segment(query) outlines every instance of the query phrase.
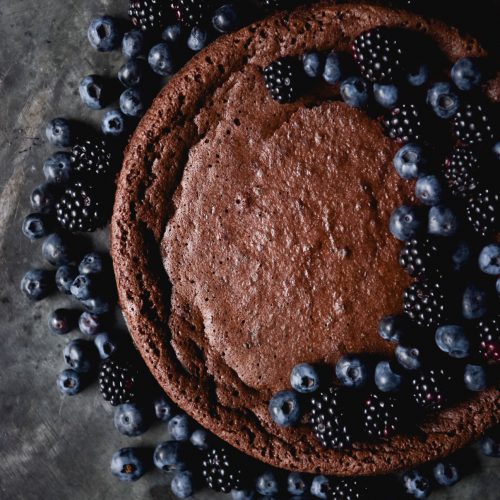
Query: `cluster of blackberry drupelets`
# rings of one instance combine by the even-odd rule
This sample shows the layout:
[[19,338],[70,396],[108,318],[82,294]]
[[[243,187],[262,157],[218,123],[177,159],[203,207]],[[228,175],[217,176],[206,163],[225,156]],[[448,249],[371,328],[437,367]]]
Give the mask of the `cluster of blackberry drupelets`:
[[[479,91],[483,79],[482,62],[467,58],[456,61],[450,71],[451,81],[430,83],[432,62],[419,59],[412,49],[417,35],[398,29],[380,27],[362,33],[353,41],[351,53],[306,53],[301,58],[287,57],[273,62],[263,69],[263,80],[271,98],[282,104],[294,103],[312,85],[337,85],[340,98],[349,106],[366,109],[372,116],[379,116],[387,136],[402,144],[393,161],[397,173],[404,179],[416,181],[417,206],[405,205],[396,209],[390,218],[389,229],[393,236],[402,241],[399,263],[415,280],[403,295],[403,314],[382,318],[379,330],[381,337],[395,344],[395,360],[374,360],[365,355],[349,354],[339,359],[335,370],[338,384],[323,387],[313,366],[302,364],[293,369],[291,380],[292,390],[278,392],[269,402],[269,412],[276,424],[286,427],[308,422],[320,443],[326,448],[343,449],[351,447],[353,442],[385,439],[396,433],[415,431],[419,415],[440,410],[471,393],[484,390],[497,379],[500,360],[500,245],[493,240],[500,230],[500,200],[495,179],[500,161],[500,143],[492,108]],[[449,462],[436,464],[433,480],[422,471],[411,471],[402,478],[407,492],[421,499],[429,494],[433,481],[448,486],[459,480],[458,469]],[[484,441],[484,450],[497,449],[491,436]],[[309,399],[299,395],[311,392]]]

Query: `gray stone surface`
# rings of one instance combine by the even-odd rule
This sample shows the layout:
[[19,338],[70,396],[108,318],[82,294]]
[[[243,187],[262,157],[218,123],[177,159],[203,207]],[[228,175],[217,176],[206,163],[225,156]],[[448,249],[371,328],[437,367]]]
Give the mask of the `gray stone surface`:
[[[166,427],[158,425],[141,438],[128,439],[118,434],[113,428],[111,407],[104,404],[93,385],[76,398],[61,398],[55,386],[56,373],[63,368],[62,350],[67,339],[53,336],[46,329],[47,314],[57,306],[69,305],[65,298],[54,297],[37,304],[29,304],[18,292],[21,275],[32,265],[42,265],[39,243],[30,244],[19,231],[23,216],[29,212],[28,193],[42,180],[41,165],[51,150],[43,134],[44,124],[51,118],[59,115],[85,120],[96,120],[102,113],[89,113],[79,102],[77,87],[81,76],[95,72],[113,75],[119,66],[119,54],[98,54],[91,50],[86,41],[85,28],[94,14],[109,13],[124,16],[127,0],[83,1],[48,0],[42,3],[31,0],[0,0],[0,31],[2,38],[0,53],[0,402],[0,498],[25,500],[162,499],[171,497],[168,475],[153,471],[133,485],[119,483],[109,473],[109,462],[112,452],[123,446],[150,446],[166,437]],[[482,459],[477,462],[470,454],[474,472],[457,486],[434,494],[433,499],[468,499],[480,497],[484,500],[499,499],[500,483],[499,461]],[[100,248],[106,247],[107,235],[102,232],[95,237]],[[195,495],[199,499],[216,497],[205,491]]]

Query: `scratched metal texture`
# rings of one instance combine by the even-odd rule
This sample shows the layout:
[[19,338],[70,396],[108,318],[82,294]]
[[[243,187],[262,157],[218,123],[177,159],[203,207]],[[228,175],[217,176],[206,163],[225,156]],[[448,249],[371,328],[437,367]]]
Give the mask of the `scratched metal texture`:
[[[88,46],[84,29],[95,14],[107,13],[123,16],[127,7],[127,0],[45,0],[0,0],[0,338],[0,498],[7,500],[61,500],[164,499],[171,498],[168,475],[153,471],[134,484],[119,483],[108,471],[112,452],[123,446],[151,446],[167,437],[165,426],[157,425],[143,437],[130,439],[122,436],[113,429],[111,408],[103,403],[94,385],[75,398],[61,398],[55,386],[56,373],[63,368],[62,350],[67,339],[54,336],[47,332],[46,321],[48,313],[55,308],[70,304],[59,295],[31,306],[18,292],[21,275],[32,265],[43,265],[39,243],[30,244],[19,231],[23,216],[29,212],[28,195],[42,179],[41,164],[51,151],[43,133],[44,124],[51,118],[60,115],[72,118],[95,121],[103,113],[87,111],[80,103],[77,90],[79,78],[89,73],[114,74],[121,63],[119,54],[98,54]],[[432,494],[433,499],[498,499],[500,488],[500,462],[480,457],[472,450],[469,460],[473,471],[456,487]],[[471,16],[475,30],[487,36],[490,46],[499,45],[498,30],[488,26],[488,18],[499,20],[498,0],[489,0],[488,5],[496,8],[495,15]],[[105,248],[108,234],[102,232],[93,237],[97,247]],[[218,496],[205,490],[195,495],[199,500]],[[472,8],[477,2],[466,2]]]

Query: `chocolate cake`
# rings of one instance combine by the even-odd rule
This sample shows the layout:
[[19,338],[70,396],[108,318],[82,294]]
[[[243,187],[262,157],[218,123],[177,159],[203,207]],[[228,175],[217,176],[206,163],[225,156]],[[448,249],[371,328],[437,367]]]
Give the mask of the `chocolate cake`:
[[[425,418],[416,433],[402,433],[385,440],[354,443],[352,449],[339,451],[323,449],[305,423],[293,428],[277,427],[268,414],[268,402],[273,394],[289,386],[290,369],[301,361],[332,367],[341,355],[351,352],[392,357],[394,347],[377,334],[377,324],[384,315],[402,312],[401,296],[412,280],[397,264],[401,244],[388,233],[389,217],[396,207],[413,201],[414,185],[399,178],[391,162],[399,146],[385,136],[380,121],[339,101],[338,86],[316,85],[291,104],[279,104],[270,98],[262,78],[262,68],[278,58],[312,51],[347,51],[357,34],[377,26],[399,27],[423,34],[440,50],[447,70],[459,57],[485,57],[485,52],[474,40],[441,23],[422,19],[410,13],[371,6],[323,4],[272,17],[217,41],[194,58],[164,88],[141,123],[129,144],[120,176],[112,223],[112,251],[121,305],[131,333],[150,369],[167,394],[198,422],[235,447],[264,462],[290,470],[337,475],[375,475],[404,469],[449,454],[477,437],[498,420],[499,391],[494,387]],[[500,99],[498,78],[485,89],[491,101]]]

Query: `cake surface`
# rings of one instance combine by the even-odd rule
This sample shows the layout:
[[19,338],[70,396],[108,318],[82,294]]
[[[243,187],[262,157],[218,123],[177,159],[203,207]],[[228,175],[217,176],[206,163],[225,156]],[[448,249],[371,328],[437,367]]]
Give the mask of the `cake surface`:
[[[309,50],[347,50],[354,37],[366,29],[381,25],[404,27],[427,34],[449,62],[465,56],[480,57],[486,55],[476,42],[439,23],[426,21],[410,14],[376,7],[320,5],[266,20],[218,41],[194,58],[162,91],[137,130],[129,146],[120,178],[112,224],[112,250],[121,304],[133,338],[155,377],[173,400],[205,427],[236,447],[260,460],[283,468],[337,475],[379,474],[406,468],[447,454],[477,437],[498,418],[498,390],[494,388],[425,420],[418,435],[400,435],[382,442],[356,443],[352,450],[341,452],[322,449],[307,426],[290,429],[278,428],[270,419],[266,406],[272,394],[287,387],[290,369],[300,361],[332,365],[343,353],[358,352],[391,356],[393,347],[376,334],[380,317],[401,311],[401,296],[410,279],[396,264],[400,245],[388,232],[389,214],[400,204],[413,201],[413,185],[398,178],[391,163],[398,146],[385,137],[379,122],[339,101],[336,86],[313,89],[293,104],[279,105],[269,98],[261,77],[261,68],[283,55],[299,55]],[[498,101],[498,83],[492,82],[489,97]]]

